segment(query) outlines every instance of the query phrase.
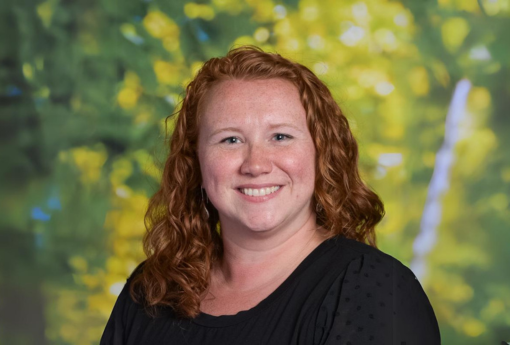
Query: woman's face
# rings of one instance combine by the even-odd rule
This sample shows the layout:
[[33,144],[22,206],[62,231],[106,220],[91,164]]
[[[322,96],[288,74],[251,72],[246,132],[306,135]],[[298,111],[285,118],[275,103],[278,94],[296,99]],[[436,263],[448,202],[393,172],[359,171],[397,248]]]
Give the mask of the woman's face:
[[198,151],[203,184],[210,201],[218,211],[223,229],[247,230],[259,232],[284,228],[302,226],[312,215],[313,209],[311,204],[314,191],[315,171],[315,147],[306,122],[306,113],[301,103],[297,88],[288,81],[280,79],[266,79],[253,81],[231,80],[222,82],[216,85],[205,95],[200,108],[199,146]]

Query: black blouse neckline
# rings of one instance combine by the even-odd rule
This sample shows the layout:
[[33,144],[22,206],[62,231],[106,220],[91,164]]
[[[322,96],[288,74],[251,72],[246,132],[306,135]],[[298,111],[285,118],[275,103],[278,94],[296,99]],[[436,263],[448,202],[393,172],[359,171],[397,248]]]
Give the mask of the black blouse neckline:
[[343,235],[338,235],[324,241],[320,244],[307,256],[281,285],[267,297],[250,309],[239,312],[233,315],[224,315],[216,316],[204,313],[201,312],[198,316],[193,319],[193,322],[199,325],[210,327],[224,327],[237,324],[247,320],[257,315],[269,306],[283,294],[296,280],[301,274],[305,271],[320,257],[326,253],[338,243],[336,242],[342,240],[346,237]]

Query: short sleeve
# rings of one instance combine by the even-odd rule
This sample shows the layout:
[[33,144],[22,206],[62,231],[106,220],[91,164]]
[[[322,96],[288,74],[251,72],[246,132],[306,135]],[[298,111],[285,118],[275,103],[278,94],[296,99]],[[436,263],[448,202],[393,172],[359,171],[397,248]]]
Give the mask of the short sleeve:
[[339,276],[331,286],[321,306],[317,320],[317,328],[324,330],[315,335],[315,343],[329,345],[361,345],[365,344],[392,345],[433,345],[440,344],[440,336],[438,324],[432,307],[421,285],[411,270],[394,258],[383,253],[364,254],[350,262],[343,275]]

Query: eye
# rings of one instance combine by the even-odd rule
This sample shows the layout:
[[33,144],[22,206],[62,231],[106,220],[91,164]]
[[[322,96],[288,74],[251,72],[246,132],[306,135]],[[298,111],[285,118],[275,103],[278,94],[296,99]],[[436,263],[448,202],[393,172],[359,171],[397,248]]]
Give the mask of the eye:
[[226,138],[220,141],[220,143],[234,144],[239,142],[239,138],[235,137],[230,137]]
[[279,134],[275,134],[274,139],[275,137],[277,141],[283,141],[285,139],[291,139],[292,137],[292,136],[284,134],[278,133]]

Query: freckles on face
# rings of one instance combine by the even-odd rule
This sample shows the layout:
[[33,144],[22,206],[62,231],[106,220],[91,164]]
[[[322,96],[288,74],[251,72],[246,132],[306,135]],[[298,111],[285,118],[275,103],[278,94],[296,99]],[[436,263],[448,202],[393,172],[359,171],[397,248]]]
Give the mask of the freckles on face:
[[[198,152],[203,184],[210,200],[218,211],[221,217],[228,218],[251,228],[266,229],[286,222],[297,217],[304,217],[314,191],[315,175],[315,147],[306,123],[306,113],[302,105],[298,91],[290,82],[278,79],[248,81],[234,80],[221,82],[208,91],[201,105]],[[262,195],[249,194],[248,188],[259,191],[264,190]],[[272,191],[270,196],[267,190],[276,186],[280,188],[278,192]]]

